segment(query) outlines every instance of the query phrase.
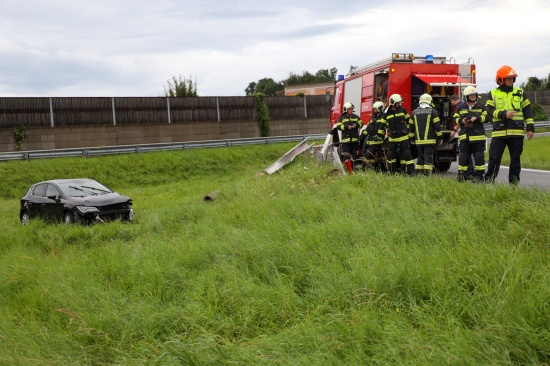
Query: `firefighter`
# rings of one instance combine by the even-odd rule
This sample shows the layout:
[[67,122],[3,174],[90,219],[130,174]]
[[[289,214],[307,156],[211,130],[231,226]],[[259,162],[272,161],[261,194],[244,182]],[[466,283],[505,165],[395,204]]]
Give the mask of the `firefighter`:
[[[483,125],[486,121],[487,117],[487,112],[485,106],[479,102],[479,96],[475,86],[467,86],[463,93],[464,102],[459,104],[454,115],[456,125],[460,127],[459,131],[460,149],[458,163],[458,181],[472,180],[474,182],[481,182],[484,180],[485,166],[485,159],[484,154],[486,147],[485,129]],[[469,164],[472,154],[474,157],[474,171],[473,176],[469,171]]]
[[383,115],[380,121],[389,134],[387,158],[387,168],[390,173],[397,173],[397,158],[399,149],[399,157],[401,165],[401,170],[408,175],[414,175],[415,171],[414,162],[410,147],[408,126],[410,120],[410,116],[404,107],[402,107],[403,99],[399,94],[392,94],[389,99],[390,105]]
[[384,102],[378,101],[373,104],[371,118],[362,134],[362,140],[364,140],[362,151],[364,159],[365,159],[366,167],[372,169],[377,167],[376,162],[376,154],[381,150],[384,141],[382,137],[379,136],[379,132],[382,128],[382,135],[383,133],[383,128],[381,125],[380,120],[385,107]]
[[[453,94],[449,99],[454,111],[456,112],[456,110],[463,102],[461,101],[459,96],[455,94]],[[452,132],[451,130],[450,136],[450,140],[454,139],[460,127],[460,126],[456,124],[456,120],[453,112],[453,118],[454,128]]]
[[418,155],[416,167],[416,172],[419,174],[430,175],[433,171],[433,155],[435,151],[436,143],[442,143],[442,130],[439,115],[436,109],[432,107],[432,97],[428,94],[422,94],[419,99],[419,107],[412,112],[410,128],[412,134],[411,139],[411,143],[415,143],[418,151]]
[[360,117],[353,113],[354,109],[354,105],[348,101],[343,107],[343,114],[340,116],[336,125],[336,129],[342,132],[341,149],[344,160],[344,165],[351,171],[353,170],[359,146],[359,131],[363,125]]
[[492,122],[493,126],[492,136],[489,151],[489,161],[485,181],[493,183],[498,174],[502,157],[507,146],[510,155],[509,178],[509,184],[518,184],[520,180],[521,164],[520,158],[523,151],[525,128],[527,132],[528,141],[533,137],[535,130],[530,101],[525,97],[523,89],[513,86],[517,76],[516,70],[505,64],[497,70],[496,77],[497,88],[490,91],[486,102],[488,122]]
[[[460,125],[456,124],[455,113],[458,107],[464,102],[460,100],[459,96],[455,94],[454,94],[450,97],[450,101],[451,105],[454,109],[453,115],[452,119],[454,124],[453,129],[450,134],[450,140],[454,139],[456,135],[457,138],[458,137],[457,133],[460,129]],[[473,177],[475,172],[474,166],[475,164],[474,163],[475,159],[473,153],[469,160],[468,171],[469,175]],[[460,144],[460,140],[459,139],[458,144]]]

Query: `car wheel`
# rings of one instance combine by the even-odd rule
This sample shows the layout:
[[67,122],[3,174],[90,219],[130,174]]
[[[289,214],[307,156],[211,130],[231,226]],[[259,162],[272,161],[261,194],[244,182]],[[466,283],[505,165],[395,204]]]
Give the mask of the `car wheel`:
[[65,224],[70,225],[74,223],[75,221],[72,213],[70,212],[66,212],[64,215],[63,220]]
[[27,211],[23,211],[20,216],[20,220],[23,225],[27,225],[29,223],[30,219],[29,213]]

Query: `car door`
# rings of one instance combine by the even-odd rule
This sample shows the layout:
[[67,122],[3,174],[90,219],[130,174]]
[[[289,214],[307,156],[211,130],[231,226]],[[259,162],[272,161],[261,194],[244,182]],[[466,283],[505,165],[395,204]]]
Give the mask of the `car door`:
[[43,207],[44,213],[50,220],[57,220],[62,219],[63,211],[63,205],[60,193],[54,184],[47,184],[45,193],[46,197],[46,202]]
[[32,192],[32,198],[29,202],[28,206],[29,210],[30,217],[39,217],[45,219],[44,212],[45,206],[47,202],[46,193],[46,184],[40,184],[35,186]]

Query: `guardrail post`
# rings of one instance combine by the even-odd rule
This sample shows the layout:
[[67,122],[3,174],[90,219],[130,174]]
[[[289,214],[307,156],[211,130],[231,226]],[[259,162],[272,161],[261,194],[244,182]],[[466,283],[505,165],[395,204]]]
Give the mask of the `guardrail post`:
[[115,110],[115,100],[113,96],[112,98],[112,105],[113,121],[113,125],[117,126],[116,125],[116,121]]
[[306,96],[302,97],[304,98],[304,110],[306,120],[308,118],[307,115],[307,109]]
[[51,96],[49,99],[50,111],[50,120],[51,126],[53,129],[54,125],[54,121],[53,108],[53,104]]
[[171,120],[170,109],[169,97],[166,98],[167,102],[167,106],[168,118],[168,124],[171,124]]

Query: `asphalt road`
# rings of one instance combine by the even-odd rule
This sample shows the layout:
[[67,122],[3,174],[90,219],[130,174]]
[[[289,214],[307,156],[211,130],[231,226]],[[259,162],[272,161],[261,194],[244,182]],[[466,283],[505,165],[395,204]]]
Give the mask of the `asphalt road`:
[[[541,190],[550,190],[550,171],[530,169],[522,168],[520,176],[520,185],[527,187],[535,187]],[[501,165],[498,176],[495,181],[498,184],[504,184],[509,185],[508,181],[509,167]],[[449,171],[444,175],[453,178],[457,178],[457,166],[456,162],[451,164]]]
[[[520,185],[527,187],[535,187],[541,190],[550,190],[550,171],[532,169],[522,168],[520,175]],[[501,165],[498,176],[494,181],[500,184],[509,184],[508,178],[509,168]],[[457,177],[457,163],[454,161],[446,175]],[[533,138],[550,136],[550,132],[544,132],[542,133],[536,133]],[[487,139],[487,148],[489,147],[491,139]],[[505,149],[505,154],[508,152]]]

